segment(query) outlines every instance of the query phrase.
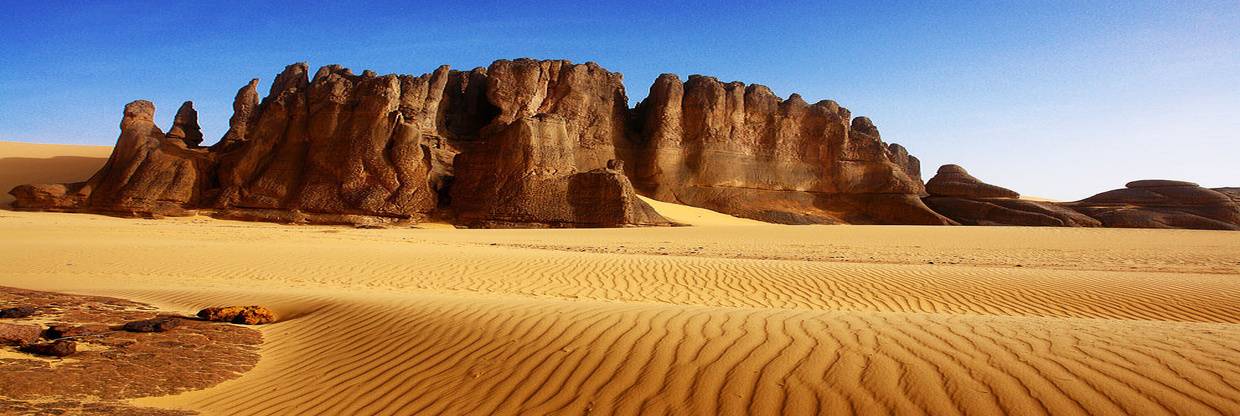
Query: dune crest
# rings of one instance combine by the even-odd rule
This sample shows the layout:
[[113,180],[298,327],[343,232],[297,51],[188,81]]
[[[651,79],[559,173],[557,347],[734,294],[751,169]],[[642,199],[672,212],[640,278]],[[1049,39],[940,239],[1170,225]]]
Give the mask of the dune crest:
[[1240,378],[1240,284],[1240,243],[1227,231],[1202,231],[993,227],[715,226],[593,230],[356,229],[315,226],[294,227],[193,217],[148,221],[65,214],[5,212],[0,224],[0,262],[8,266],[0,284],[122,297],[189,314],[211,304],[267,304],[283,320],[263,328],[262,358],[254,370],[210,389],[133,401],[136,406],[197,410],[206,414],[340,413],[573,414],[680,413],[684,414],[959,413],[984,414],[1234,414],[1240,410],[1240,389],[1228,381]]

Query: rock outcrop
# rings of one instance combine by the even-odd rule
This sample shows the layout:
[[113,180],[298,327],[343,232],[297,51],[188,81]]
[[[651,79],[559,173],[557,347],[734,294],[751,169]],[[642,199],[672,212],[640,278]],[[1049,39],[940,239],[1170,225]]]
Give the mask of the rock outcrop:
[[[356,75],[338,66],[323,67],[310,80],[307,65],[301,63],[288,66],[275,80],[269,94],[252,117],[235,117],[227,137],[233,150],[219,154],[218,185],[213,206],[233,217],[273,218],[280,221],[347,222],[350,215],[405,219],[425,217],[436,205],[436,197],[427,180],[431,167],[429,151],[423,144],[421,131],[413,120],[407,120],[401,111],[402,81],[397,75],[377,76],[372,73]],[[250,95],[244,87],[234,108],[247,109]]]
[[9,192],[16,197],[14,208],[59,211],[83,211],[113,213],[128,215],[188,215],[204,203],[204,192],[212,180],[212,157],[206,149],[190,148],[182,138],[170,137],[162,132],[153,121],[155,107],[151,102],[140,100],[126,105],[120,127],[121,133],[111,156],[101,170],[85,182],[67,184],[29,185],[20,186]]
[[957,165],[944,165],[926,185],[928,196],[923,199],[931,208],[963,224],[974,225],[997,225],[1150,228],[1176,228],[1230,230],[1240,230],[1240,194],[1233,188],[1206,189],[1190,182],[1167,180],[1141,180],[1128,183],[1125,188],[1102,193],[1080,201],[1063,203],[1022,200],[1016,192],[982,182]]
[[172,128],[168,131],[166,137],[183,141],[189,147],[198,147],[203,140],[203,135],[200,127],[198,123],[198,113],[193,107],[192,101],[186,101],[178,110],[175,116]]
[[1095,227],[1101,225],[1098,220],[1054,203],[1019,199],[1019,194],[1009,189],[985,183],[969,174],[963,167],[950,164],[941,166],[934,177],[925,184],[928,196],[922,199],[932,209],[962,224],[969,225],[1061,226],[1084,227]]
[[257,78],[236,91],[228,131],[211,147],[202,147],[203,136],[192,101],[181,105],[167,134],[154,124],[154,104],[136,100],[125,107],[118,143],[104,168],[82,183],[23,185],[11,190],[15,208],[153,217],[207,213],[218,217],[296,223],[334,223],[366,226],[440,219],[471,227],[605,227],[671,224],[636,196],[641,195],[765,221],[792,224],[982,224],[1220,228],[1233,223],[1237,193],[1166,182],[1142,182],[1124,190],[1069,204],[1024,201],[1013,191],[980,182],[958,167],[944,167],[929,184],[922,184],[919,161],[900,145],[885,143],[874,123],[829,100],[809,104],[796,93],[783,100],[765,87],[695,75],[684,81],[671,73],[658,77],[645,100],[630,110],[621,75],[593,63],[577,64],[562,60],[497,60],[488,67],[459,72],[443,66],[421,76],[358,74],[334,64],[313,72],[305,63],[291,64],[275,77],[266,96],[260,97]]
[[[335,65],[322,67],[311,77],[306,63],[290,65],[276,77],[267,96],[260,101],[255,79],[237,91],[229,131],[211,148],[200,148],[201,134],[193,104],[186,102],[177,113],[172,129],[166,135],[153,124],[154,106],[141,100],[127,105],[121,137],[108,164],[94,177],[84,183],[23,186],[13,190],[19,209],[104,212],[125,215],[187,215],[206,208],[219,217],[285,222],[350,223],[417,221],[434,215],[452,220],[459,210],[462,223],[473,226],[594,226],[661,225],[669,223],[636,197],[626,177],[617,170],[607,170],[608,162],[616,160],[615,141],[627,141],[627,102],[620,76],[593,64],[522,59],[497,61],[488,68],[462,72],[443,67],[423,76],[357,74]],[[505,166],[510,170],[496,171],[485,165],[525,150],[503,146],[540,146],[543,139],[551,139],[568,158],[544,157],[534,151],[532,159]],[[555,129],[527,129],[532,119],[559,119],[557,136],[514,138],[518,135]],[[480,196],[489,190],[505,195],[494,199],[463,198],[460,209],[449,198],[454,195]],[[491,187],[492,180],[525,184],[519,191]],[[457,154],[465,161],[477,161],[457,180]]]
[[11,324],[0,322],[0,346],[5,345],[24,345],[38,340],[42,332],[40,326],[28,325]]
[[671,223],[637,198],[627,177],[618,169],[616,144],[627,142],[627,101],[620,74],[607,71],[594,63],[576,64],[566,61],[539,61],[520,59],[495,61],[487,70],[486,97],[496,110],[494,118],[480,131],[479,138],[455,157],[451,201],[459,224],[474,227],[613,227],[629,225],[667,225]]
[[1190,182],[1163,180],[1142,180],[1127,183],[1125,188],[1105,192],[1065,205],[1098,219],[1107,227],[1136,228],[1181,228],[1227,230],[1240,230],[1240,204],[1230,189],[1215,190],[1201,187]]
[[631,170],[630,176],[638,190],[659,200],[697,206],[749,218],[782,223],[862,223],[947,224],[951,221],[931,211],[918,199],[923,189],[919,177],[919,163],[901,147],[885,145],[873,123],[866,117],[852,118],[849,111],[830,100],[809,104],[796,94],[783,101],[764,86],[722,82],[712,77],[692,76],[682,83],[676,75],[664,74],[655,81],[648,96],[634,109],[636,129],[633,143],[624,152]]
[[158,310],[150,305],[113,298],[33,291],[0,286],[0,305],[23,304],[39,307],[39,315],[14,322],[32,327],[35,334],[44,325],[49,326],[42,339],[28,344],[21,352],[56,357],[72,354],[72,359],[60,360],[38,359],[33,356],[21,357],[13,347],[3,347],[4,358],[0,360],[0,414],[41,415],[160,415],[185,413],[149,412],[127,404],[128,400],[141,397],[160,396],[203,389],[240,376],[258,362],[263,333],[246,327],[185,319],[176,331],[135,333],[118,330],[121,323],[157,317]]
[[267,308],[255,305],[247,306],[210,307],[200,310],[197,314],[198,317],[208,321],[227,322],[245,325],[260,325],[274,322],[278,319],[275,312]]
[[567,122],[559,116],[544,114],[515,120],[487,139],[489,144],[458,155],[455,163],[457,175],[453,185],[452,200],[460,224],[472,227],[613,227],[627,225],[667,225],[671,223],[637,198],[629,181],[620,171],[604,167],[583,172],[578,169],[577,156],[573,143],[582,136],[572,136]]

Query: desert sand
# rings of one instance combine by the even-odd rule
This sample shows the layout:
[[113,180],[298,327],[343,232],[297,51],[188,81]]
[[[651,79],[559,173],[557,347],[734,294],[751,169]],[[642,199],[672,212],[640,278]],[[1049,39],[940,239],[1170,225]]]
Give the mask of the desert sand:
[[81,181],[87,179],[103,165],[112,150],[112,146],[97,146],[46,144],[0,141],[0,207],[7,209],[14,199],[7,191],[18,185],[33,183],[57,183]]
[[[1219,231],[992,227],[846,226],[783,226],[755,223],[700,209],[651,202],[661,214],[692,227],[540,230],[463,230],[440,225],[386,229],[277,225],[193,217],[140,220],[94,215],[0,211],[0,286],[119,297],[189,314],[211,304],[262,304],[276,309],[285,319],[259,328],[265,337],[258,366],[240,377],[203,390],[134,400],[135,405],[183,409],[215,414],[1240,414],[1240,234]],[[85,178],[59,178],[56,164],[99,151],[86,175],[100,165],[107,151],[6,144],[0,147],[0,178],[34,183]],[[40,166],[41,173],[12,167]]]

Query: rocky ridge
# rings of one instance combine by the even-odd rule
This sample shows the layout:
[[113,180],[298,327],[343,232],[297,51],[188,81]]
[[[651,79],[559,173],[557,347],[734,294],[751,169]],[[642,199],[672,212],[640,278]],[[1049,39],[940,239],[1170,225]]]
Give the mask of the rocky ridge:
[[128,216],[181,216],[205,212],[216,217],[294,223],[377,225],[438,219],[466,227],[604,227],[673,225],[636,195],[771,222],[793,224],[1000,224],[1076,226],[1227,228],[1237,226],[1234,195],[1179,183],[1145,182],[1078,202],[1060,204],[1021,200],[1016,192],[979,181],[957,166],[947,165],[928,183],[922,183],[919,160],[898,144],[884,142],[875,124],[828,99],[811,104],[795,93],[783,100],[766,87],[693,74],[683,81],[673,73],[659,76],[643,101],[630,109],[621,75],[590,62],[520,59],[495,61],[488,67],[459,72],[444,65],[422,76],[354,72],[334,64],[312,72],[306,63],[291,64],[275,77],[266,96],[260,96],[257,78],[236,91],[228,132],[211,147],[202,147],[203,137],[192,101],[182,104],[166,134],[154,122],[154,104],[139,99],[125,106],[117,145],[104,168],[82,183],[22,185],[12,190],[16,209],[103,213]]
[[82,183],[20,186],[12,191],[19,209],[98,212],[138,216],[191,215],[203,209],[219,217],[287,222],[352,223],[419,221],[436,216],[469,227],[580,227],[672,224],[636,197],[635,188],[661,200],[710,208],[735,215],[787,223],[951,223],[924,206],[918,198],[922,190],[916,159],[899,146],[883,143],[872,123],[827,100],[810,106],[796,94],[784,101],[764,87],[695,76],[683,84],[674,76],[659,77],[648,100],[630,110],[621,75],[593,63],[577,64],[562,60],[498,60],[488,67],[459,72],[444,66],[422,76],[359,74],[332,64],[312,73],[304,62],[287,66],[273,81],[268,94],[260,99],[255,79],[236,92],[229,129],[218,143],[204,149],[193,103],[183,104],[166,134],[153,123],[154,105],[140,100],[126,106],[116,150],[101,172]]
[[1017,192],[982,182],[957,165],[944,165],[926,185],[928,196],[922,199],[928,206],[962,224],[981,225],[1054,226],[1136,228],[1184,228],[1195,229],[1240,230],[1240,204],[1230,188],[1207,189],[1190,182],[1163,180],[1141,180],[1128,183],[1125,188],[1104,192],[1079,201],[1061,203],[1020,199]]

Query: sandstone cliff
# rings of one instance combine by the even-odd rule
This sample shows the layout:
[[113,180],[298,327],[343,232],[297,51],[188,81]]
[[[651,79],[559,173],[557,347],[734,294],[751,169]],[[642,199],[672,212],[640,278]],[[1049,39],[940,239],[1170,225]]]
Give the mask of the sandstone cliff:
[[420,221],[431,217],[477,227],[605,227],[671,224],[636,196],[638,192],[654,198],[771,222],[788,223],[1093,225],[1216,228],[1238,224],[1234,200],[1227,194],[1183,184],[1142,183],[1067,205],[1018,200],[1016,192],[983,183],[957,167],[946,167],[927,185],[921,181],[920,162],[900,145],[884,143],[874,123],[829,100],[809,104],[795,93],[783,100],[766,87],[694,75],[684,81],[668,73],[655,80],[645,100],[630,110],[621,75],[589,62],[520,59],[495,61],[488,67],[459,72],[444,66],[421,76],[359,74],[332,64],[311,73],[306,63],[291,64],[275,77],[265,98],[259,95],[257,78],[237,91],[227,133],[207,149],[192,101],[179,107],[167,134],[154,124],[154,105],[140,100],[126,106],[117,145],[104,168],[81,183],[19,186],[12,191],[17,209],[102,212],[124,215],[187,215],[202,210],[221,217],[286,222],[349,223]]
[[916,160],[901,147],[884,144],[872,122],[866,117],[852,118],[848,110],[829,100],[808,105],[798,94],[782,100],[764,86],[721,82],[713,77],[691,76],[683,84],[677,76],[665,73],[656,80],[648,95],[634,110],[637,129],[633,143],[622,151],[632,169],[630,174],[638,190],[660,200],[702,207],[739,216],[780,223],[867,223],[946,224],[951,222],[927,208],[918,198],[923,189]]
[[[266,97],[260,100],[255,79],[237,91],[229,131],[211,148],[199,148],[202,136],[191,102],[182,106],[166,136],[153,123],[154,106],[146,101],[134,102],[126,110],[121,137],[108,165],[86,183],[24,186],[14,190],[17,208],[107,212],[128,215],[183,215],[205,208],[222,217],[287,222],[344,223],[415,220],[436,216],[474,226],[610,226],[670,224],[634,195],[630,183],[619,170],[606,168],[617,161],[614,142],[625,140],[628,108],[620,76],[593,64],[521,59],[496,61],[490,68],[462,72],[443,67],[422,76],[357,74],[336,65],[322,67],[311,76],[306,63],[290,65],[275,78]],[[558,128],[530,127],[553,118]],[[462,154],[464,173],[457,179],[457,155]],[[461,204],[451,204],[451,195],[462,196]]]

